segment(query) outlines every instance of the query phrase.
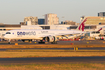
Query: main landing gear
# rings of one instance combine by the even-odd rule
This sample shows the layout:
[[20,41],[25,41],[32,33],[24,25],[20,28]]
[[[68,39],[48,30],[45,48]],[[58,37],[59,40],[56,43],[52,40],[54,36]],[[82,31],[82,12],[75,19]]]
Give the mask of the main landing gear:
[[37,43],[41,44],[45,44],[46,43],[42,40],[39,40],[41,41]]
[[32,42],[32,40],[21,40],[24,42]]

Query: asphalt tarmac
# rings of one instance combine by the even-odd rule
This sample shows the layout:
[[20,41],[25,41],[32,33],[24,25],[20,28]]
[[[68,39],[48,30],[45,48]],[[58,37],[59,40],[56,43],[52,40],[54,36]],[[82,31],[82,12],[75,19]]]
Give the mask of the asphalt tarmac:
[[34,64],[37,63],[35,64],[40,63],[105,63],[105,56],[101,57],[97,57],[99,56],[95,57],[42,57],[28,58],[0,58],[0,65],[5,64]]
[[[91,45],[96,45],[94,44],[99,45],[101,44],[102,46],[102,44],[105,45],[105,41],[103,40],[97,40],[93,41],[58,41],[58,43],[54,45],[71,45],[72,42],[74,45],[84,45],[82,44],[88,45],[86,44]],[[33,49],[38,50],[74,50],[74,48],[29,48],[31,49],[27,48],[20,48],[22,49],[18,48],[11,48],[13,49],[9,48],[11,49],[7,48],[9,49],[5,48],[7,49],[0,49],[0,51],[13,50],[32,50],[30,49],[35,50]],[[20,45],[50,45],[51,43],[44,44],[40,44],[33,42],[32,43],[26,42],[17,42],[19,46]],[[105,50],[105,47],[97,47],[99,48],[95,47],[93,48],[78,48],[78,50]],[[6,42],[0,42],[0,45],[15,45],[16,42],[11,42],[13,43],[9,44]]]
[[[82,44],[83,45],[90,44],[90,45],[94,44],[98,45],[101,44],[105,45],[105,41],[103,40],[96,40],[92,41],[59,41],[58,40],[57,45],[70,45],[72,43],[75,45],[81,45]],[[8,44],[8,42],[3,41],[5,42],[0,42],[0,45],[15,45],[15,43],[18,43],[18,45],[41,45],[37,42],[30,42],[32,43],[19,41],[17,42],[11,42],[11,44]],[[48,45],[52,43],[47,42],[46,44],[45,42],[45,46],[47,43]],[[43,43],[43,45],[44,45],[44,44]]]
[[[0,51],[15,50],[74,50],[74,48],[7,48],[3,49],[0,49]],[[94,50],[92,51],[97,50],[105,50],[105,47],[96,47],[92,48],[79,48],[77,49],[82,51],[83,49],[83,51],[86,50]]]
[[[40,57],[30,58],[0,58],[0,65],[5,64],[10,64],[8,65],[13,64],[30,64],[45,63],[82,63],[80,62],[85,63],[105,63],[105,56],[100,57],[98,56],[96,57],[42,57],[38,58]],[[90,45],[95,44],[101,45],[99,44],[105,44],[104,42],[105,42],[105,41],[63,41],[59,41],[57,45],[60,45],[58,44],[63,45],[68,45],[72,43],[76,44],[76,45],[80,44],[78,45],[85,44],[92,44]],[[55,50],[72,50],[75,48],[36,48],[38,49],[34,48],[31,48],[32,49],[37,49],[35,50],[39,49],[43,49],[50,50],[48,49]],[[101,48],[79,48],[79,50],[105,50],[105,48],[103,47],[99,47]],[[25,42],[27,43],[22,42],[18,42],[20,46],[21,45],[40,45],[40,44],[32,42],[33,43],[29,43]],[[7,48],[9,49],[0,49],[0,51],[13,50],[26,50],[30,48],[26,48],[25,49],[23,48],[19,49],[21,48],[14,49],[16,48],[11,49]],[[0,45],[13,45],[16,43],[9,44],[6,42],[0,42]],[[51,43],[46,43],[49,44]]]

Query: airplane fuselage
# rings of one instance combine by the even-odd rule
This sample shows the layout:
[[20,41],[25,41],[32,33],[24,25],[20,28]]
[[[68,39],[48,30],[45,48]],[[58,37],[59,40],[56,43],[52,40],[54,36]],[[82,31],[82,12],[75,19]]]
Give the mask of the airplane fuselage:
[[84,33],[82,31],[72,30],[37,30],[27,29],[29,30],[23,29],[25,30],[21,29],[23,30],[11,30],[7,32],[10,32],[10,34],[6,33],[8,34],[5,34],[4,38],[7,39],[42,39],[45,35],[45,37],[48,36],[54,36],[61,35],[65,35],[69,33],[70,34],[75,34]]

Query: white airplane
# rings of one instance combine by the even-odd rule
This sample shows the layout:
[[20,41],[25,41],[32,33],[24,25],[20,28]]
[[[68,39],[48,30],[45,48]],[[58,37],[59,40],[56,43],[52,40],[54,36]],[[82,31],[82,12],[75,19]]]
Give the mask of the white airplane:
[[39,29],[41,30],[29,29],[25,29],[11,30],[7,32],[6,33],[4,36],[5,39],[8,40],[9,44],[11,40],[14,39],[20,40],[21,39],[23,41],[27,40],[32,41],[33,39],[37,40],[41,40],[39,41],[42,42],[47,41],[53,43],[57,43],[58,39],[56,38],[65,36],[69,35],[68,36],[72,34],[78,34],[85,33],[84,30],[84,26],[85,28],[84,23],[87,19],[87,18],[78,26],[77,30],[45,30]]

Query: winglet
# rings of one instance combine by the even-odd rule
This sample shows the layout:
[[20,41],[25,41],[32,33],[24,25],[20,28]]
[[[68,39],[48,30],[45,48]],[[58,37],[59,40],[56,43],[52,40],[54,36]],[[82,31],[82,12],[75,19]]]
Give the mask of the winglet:
[[102,29],[101,27],[98,31],[98,32],[102,30]]
[[87,18],[79,25],[78,30],[81,30],[81,28],[83,32],[84,31],[85,25],[84,24],[87,20]]

